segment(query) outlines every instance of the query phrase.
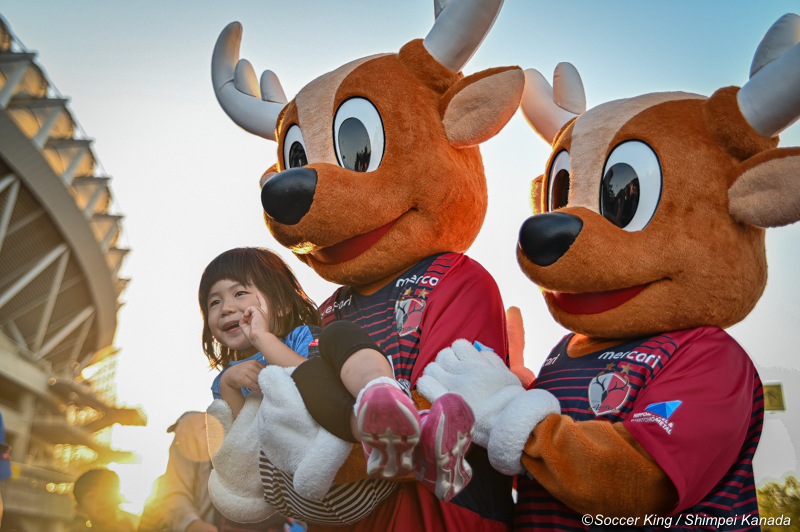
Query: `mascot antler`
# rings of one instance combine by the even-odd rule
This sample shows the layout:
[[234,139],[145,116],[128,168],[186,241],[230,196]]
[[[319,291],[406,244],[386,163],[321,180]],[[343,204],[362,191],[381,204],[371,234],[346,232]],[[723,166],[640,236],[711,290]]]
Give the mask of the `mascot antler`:
[[[259,87],[252,65],[245,59],[239,60],[239,51],[243,29],[239,22],[231,22],[221,33],[216,43],[212,57],[212,81],[216,97],[226,114],[238,125],[250,133],[275,141],[275,130],[279,114],[288,101],[276,74],[268,69],[262,73]],[[439,0],[434,3],[436,21],[423,43],[427,51],[443,66],[452,72],[458,73],[478,49],[496,20],[504,0],[464,0],[453,2],[449,0]]]
[[521,105],[524,115],[530,124],[548,144],[552,144],[556,135],[561,128],[586,110],[586,101],[583,85],[577,69],[570,63],[563,62],[558,64],[554,72],[552,88],[540,72],[534,69],[525,69],[526,88]]
[[252,65],[245,59],[238,60],[240,44],[242,36],[242,25],[238,22],[233,22],[225,27],[217,41],[212,56],[212,84],[218,101],[225,112],[236,124],[251,133],[275,141],[275,128],[279,114],[288,101],[276,74],[269,70],[263,71],[259,87]]
[[740,110],[749,124],[764,137],[770,138],[775,136],[792,124],[800,117],[800,44],[800,16],[793,14],[786,14],[777,21],[766,34],[756,51],[750,71],[750,79],[739,91],[737,95]]

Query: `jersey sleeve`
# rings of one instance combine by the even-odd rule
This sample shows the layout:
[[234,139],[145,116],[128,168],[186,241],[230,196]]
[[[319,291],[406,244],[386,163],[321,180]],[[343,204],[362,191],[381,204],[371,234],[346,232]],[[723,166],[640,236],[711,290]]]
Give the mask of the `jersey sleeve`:
[[685,347],[680,347],[650,383],[642,390],[624,424],[625,428],[667,474],[677,490],[679,498],[675,511],[686,509],[701,501],[723,477],[736,461],[746,437],[753,406],[753,388],[755,369],[747,354],[733,339],[720,329],[704,328],[689,333],[698,337],[685,339]]
[[505,319],[505,312],[499,290],[492,276],[480,264],[465,256],[461,256],[460,261],[452,267],[442,279],[427,301],[422,321],[419,353],[411,377],[411,385],[415,385],[417,380],[426,366],[435,359],[438,353],[458,339],[466,339],[472,342],[477,341],[493,350],[508,366],[508,344]]

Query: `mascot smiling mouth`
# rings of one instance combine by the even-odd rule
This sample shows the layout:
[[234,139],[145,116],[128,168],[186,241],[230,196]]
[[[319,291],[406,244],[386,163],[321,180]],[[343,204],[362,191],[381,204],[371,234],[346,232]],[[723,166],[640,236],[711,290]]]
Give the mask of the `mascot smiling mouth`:
[[607,291],[592,292],[572,293],[549,291],[545,293],[550,295],[557,306],[569,314],[582,315],[597,314],[611,310],[623,304],[636,296],[650,284],[650,283],[627,288]]
[[393,226],[397,222],[398,218],[385,225],[364,234],[358,235],[333,245],[312,251],[310,254],[315,260],[323,264],[332,265],[343,263],[353,259],[362,254],[384,236]]

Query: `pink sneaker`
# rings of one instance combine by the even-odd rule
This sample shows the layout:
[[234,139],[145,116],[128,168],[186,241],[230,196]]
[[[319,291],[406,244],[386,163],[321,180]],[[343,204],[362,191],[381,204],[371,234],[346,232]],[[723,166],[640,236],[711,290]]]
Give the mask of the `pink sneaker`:
[[471,409],[459,394],[447,393],[438,398],[422,421],[421,439],[415,454],[416,467],[414,473],[415,477],[441,500],[447,502],[457,495],[471,480],[472,470],[465,457],[474,433],[474,417]]
[[420,420],[419,415],[411,399],[397,387],[384,383],[377,383],[370,386],[363,392],[357,414],[358,427],[367,459],[367,473],[374,478],[393,478],[408,475],[413,469],[413,452],[420,438]]

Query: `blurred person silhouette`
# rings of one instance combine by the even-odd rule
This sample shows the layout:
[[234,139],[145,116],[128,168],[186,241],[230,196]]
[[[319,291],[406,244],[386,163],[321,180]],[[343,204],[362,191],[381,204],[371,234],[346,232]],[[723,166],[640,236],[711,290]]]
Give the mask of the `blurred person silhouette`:
[[[5,428],[2,413],[0,413],[0,482],[11,476],[10,461],[10,446],[7,445],[5,439]],[[2,497],[0,494],[0,524],[2,523],[3,511],[3,504]]]
[[[244,532],[249,530],[265,532],[271,531],[283,532],[286,524],[292,526],[290,521],[277,514],[260,523],[241,524],[228,520],[213,507],[208,492],[208,482],[212,468],[206,436],[206,413],[191,411],[184,414],[166,431],[175,435],[169,450],[169,458],[165,474],[155,481],[153,490],[144,507],[138,532]],[[301,527],[289,530],[305,530]]]
[[75,481],[73,493],[76,503],[76,511],[77,515],[73,523],[72,532],[135,532],[137,525],[136,516],[122,510],[119,504],[126,502],[120,493],[120,480],[118,475],[113,471],[106,469],[93,469],[86,472]]
[[156,480],[153,490],[145,505],[142,515],[139,532],[218,532],[218,528],[214,525],[215,511],[208,494],[208,481],[212,468],[207,445],[206,432],[205,413],[191,411],[183,414],[166,432],[175,434],[170,450],[166,473]]

